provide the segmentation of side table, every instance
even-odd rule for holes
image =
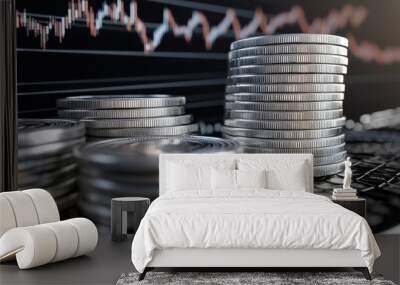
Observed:
[[[346,200],[332,199],[333,202],[338,204],[347,209],[352,211],[356,213],[364,218],[366,218],[366,199],[362,198],[357,198],[350,200]]]
[[[126,239],[128,234],[134,234],[136,231],[150,204],[150,199],[142,197],[122,197],[120,198],[113,198],[111,201],[111,237],[113,241],[122,241]]]

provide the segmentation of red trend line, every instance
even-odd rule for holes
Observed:
[[[400,47],[388,47],[384,49],[379,48],[376,44],[364,41],[359,43],[352,34],[347,34],[347,38],[349,39],[349,46],[353,54],[358,58],[362,59],[363,61],[370,62],[374,61],[380,64],[388,64],[396,62],[400,62]]]
[[[146,25],[139,16],[136,0],[129,3],[129,14],[125,13],[124,1],[118,0],[110,5],[104,3],[102,8],[95,13],[93,7],[88,5],[88,0],[70,0],[67,15],[62,17],[50,16],[50,21],[45,24],[40,23],[35,16],[30,16],[25,12],[17,12],[17,28],[25,28],[28,36],[32,32],[35,37],[39,37],[41,48],[45,49],[51,31],[61,44],[67,31],[71,29],[73,23],[85,21],[92,37],[96,37],[102,28],[105,18],[110,19],[113,23],[125,25],[127,31],[137,33],[143,44],[145,52],[152,52],[160,45],[165,35],[170,31],[176,37],[184,37],[186,42],[190,42],[195,29],[200,25],[206,49],[212,49],[215,40],[223,36],[232,28],[236,40],[253,35],[259,31],[265,34],[273,34],[280,28],[290,25],[298,25],[301,31],[307,33],[334,33],[338,30],[347,27],[358,28],[366,20],[368,12],[365,7],[346,4],[339,10],[331,10],[325,18],[318,17],[309,22],[302,7],[296,5],[289,10],[268,18],[261,8],[256,9],[253,17],[249,23],[243,27],[233,8],[228,8],[225,16],[219,24],[211,27],[208,19],[204,13],[195,10],[185,25],[178,25],[170,8],[165,8],[163,12],[163,22],[152,32],[154,37],[150,38]],[[376,44],[365,41],[358,43],[353,36],[349,34],[350,48],[354,55],[364,61],[374,61],[381,64],[400,62],[400,48],[379,48]]]

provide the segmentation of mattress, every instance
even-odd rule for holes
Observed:
[[[372,271],[374,260],[381,254],[367,222],[360,216],[334,203],[328,198],[318,195],[305,192],[249,189],[232,195],[219,197],[211,196],[201,196],[188,190],[183,193],[166,193],[155,200],[142,220],[132,243],[132,261],[136,269],[141,273],[152,258],[156,249],[180,248],[237,248],[282,249],[330,249],[337,250],[344,249],[359,250],[367,267]]]

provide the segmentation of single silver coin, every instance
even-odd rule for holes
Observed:
[[[347,66],[342,65],[324,64],[274,64],[272,65],[254,65],[235,67],[231,67],[228,71],[229,75],[259,74],[273,74],[296,73],[312,73],[335,74],[347,74]]]
[[[232,102],[225,102],[225,108],[231,110],[242,110],[265,111],[310,111],[331,110],[340,109],[344,106],[342,101],[331,101],[309,102],[253,102],[236,101]]]
[[[262,85],[258,84],[248,84],[226,85],[226,93],[230,94],[231,93],[327,93],[331,92],[336,93],[340,93],[345,91],[345,84],[320,84],[305,83],[301,84],[268,84]]]
[[[19,173],[18,178],[18,188],[33,188],[44,187],[52,185],[63,179],[71,178],[76,176],[77,165],[75,163],[65,166],[54,171],[41,173],[37,174]]]
[[[336,145],[344,143],[344,135],[340,135],[338,136],[321,138],[311,139],[266,139],[246,137],[235,137],[228,135],[227,136],[225,132],[223,136],[228,138],[233,139],[242,145],[253,146],[258,146],[270,148],[276,148],[287,149],[294,148],[298,149],[311,148],[316,148],[327,147]]]
[[[228,76],[227,80],[228,84],[232,85],[237,84],[265,84],[288,83],[343,83],[344,79],[343,75],[331,74],[269,74],[267,75],[238,75]]]
[[[48,191],[53,197],[57,199],[58,198],[68,194],[72,192],[77,192],[78,183],[77,182],[77,177],[73,177],[66,180],[61,181],[57,181],[57,184],[46,186],[46,191]]]
[[[99,225],[110,228],[111,224],[111,212],[110,207],[107,207],[103,206],[99,209],[97,205],[92,205],[91,203],[87,202],[84,200],[79,200],[78,203],[79,211],[86,217],[92,221],[97,225]]]
[[[179,106],[184,105],[186,101],[185,97],[181,96],[175,96],[160,94],[151,95],[149,94],[145,94],[141,95],[109,95],[87,96],[75,96],[57,100],[57,107],[69,109],[121,109],[144,108],[153,108],[162,107]]]
[[[171,116],[180,115],[184,114],[185,110],[184,106],[175,106],[173,107],[153,108],[131,109],[122,109],[100,110],[84,110],[72,109],[58,110],[59,116],[67,118],[76,119],[90,119],[94,118],[99,119],[110,119],[133,118],[141,118],[154,117]]]
[[[100,193],[96,190],[92,191],[86,191],[81,193],[81,200],[86,201],[84,202],[90,203],[94,205],[99,205],[109,207],[109,205],[110,197],[107,195],[102,194],[104,193]]]
[[[79,185],[80,185],[81,192],[84,199],[91,195],[93,193],[101,194],[105,200],[109,203],[110,198],[121,197],[130,197],[134,196],[141,197],[147,197],[153,199],[157,197],[159,192],[158,182],[156,181],[152,183],[142,184],[120,181],[111,181],[105,178],[101,178],[93,179],[86,176],[81,176]]]
[[[158,127],[150,128],[133,128],[111,129],[87,129],[87,133],[91,136],[108,137],[124,137],[147,136],[172,136],[185,135],[199,131],[198,130],[198,124],[197,123],[193,124],[177,126]]]
[[[212,137],[194,136],[182,136],[178,137],[145,137],[125,138],[106,140],[89,144],[82,148],[75,151],[76,155],[80,162],[96,164],[103,169],[110,169],[113,171],[117,171],[141,174],[142,173],[158,173],[158,157],[160,153],[233,153],[238,149],[238,144],[234,141],[226,139]]]
[[[229,59],[234,58],[250,56],[268,55],[275,54],[327,54],[336,55],[347,56],[348,50],[346,47],[334,45],[324,44],[290,44],[286,45],[272,45],[249,47],[241,49],[232,50],[229,54]]]
[[[227,126],[242,128],[257,129],[282,130],[302,130],[323,129],[332,128],[343,127],[345,123],[345,117],[341,117],[343,118],[324,120],[309,120],[301,121],[297,120],[293,121],[285,120],[286,121],[280,120],[259,120],[237,119],[228,119],[223,123]]]
[[[29,165],[30,167],[29,169],[21,170],[18,171],[18,175],[40,175],[44,173],[53,171],[71,164],[75,162],[75,158],[73,157],[72,153],[66,153],[71,156],[70,157],[63,159],[59,159],[51,161],[52,162],[48,161],[47,163],[41,164],[37,162],[46,161],[46,159],[53,159],[54,157],[42,159],[31,159],[26,161],[22,161],[22,164]],[[20,167],[18,162],[18,169],[20,169]],[[34,165],[36,167],[31,167]]]
[[[336,45],[346,47],[348,47],[348,39],[340,36],[324,34],[308,34],[301,33],[297,34],[287,34],[269,35],[257,36],[239,40],[232,42],[230,46],[231,50],[244,48],[256,46],[289,44],[296,43],[324,44]]]
[[[67,152],[67,153],[50,157],[41,158],[37,159],[31,159],[18,161],[18,171],[35,171],[38,169],[46,168],[56,166],[72,163],[75,159],[72,153],[73,152]]]
[[[62,119],[18,119],[18,147],[26,147],[39,145],[57,142],[61,142],[65,140],[70,140],[76,138],[80,138],[85,136],[85,130],[84,125],[78,122],[70,120]]]
[[[106,227],[110,227],[111,215],[111,210],[109,206],[104,206],[94,205],[82,199],[81,198],[78,202],[79,211],[86,217],[92,221],[97,225],[101,225]],[[117,197],[119,196],[115,196],[113,197]]]
[[[121,119],[116,120],[114,119],[104,120],[100,120],[86,119],[80,121],[84,122],[87,128],[95,129],[99,128],[103,129],[126,128],[147,128],[158,127],[173,126],[190,124],[193,120],[192,115],[181,115],[183,116],[157,117],[149,118],[127,119]]]
[[[115,171],[110,171],[108,170],[104,171],[101,167],[97,167],[96,164],[85,164],[85,167],[81,167],[80,171],[80,175],[92,179],[96,179],[99,177],[106,177],[110,181],[114,181],[119,182],[117,181],[134,184],[143,185],[150,184],[148,185],[158,184],[158,179],[159,179],[158,175],[153,174],[145,175],[136,175],[133,173],[126,173]]]
[[[235,110],[231,110],[226,118],[236,119],[255,120],[322,120],[337,119],[343,116],[343,109],[338,109],[336,110],[312,111],[294,112],[296,111],[286,112],[288,111],[275,112],[249,111]]]
[[[238,67],[252,65],[284,64],[295,63],[295,64],[302,63],[307,63],[330,64],[341,65],[348,66],[348,58],[343,56],[333,55],[307,54],[287,54],[285,55],[275,55],[253,56],[234,58],[229,60],[229,67]]]
[[[324,176],[333,175],[342,172],[344,169],[344,161],[328,165],[314,166],[313,172],[314,170],[314,177],[320,177]]]
[[[281,139],[285,140],[288,139],[313,139],[337,136],[342,133],[342,128],[337,128],[314,130],[261,130],[241,128],[223,126],[221,130],[223,134],[229,136],[229,138],[242,137],[249,138],[248,140],[251,141],[251,138]],[[243,140],[247,141],[247,139]]]
[[[110,200],[114,197],[121,197],[116,194],[110,193],[104,193],[104,191],[100,191],[93,187],[88,186],[90,187],[85,188],[85,191],[81,193],[81,197],[83,201],[87,202],[93,205],[100,206],[110,207]],[[149,192],[143,192],[140,190],[136,192],[136,185],[135,185],[135,196],[146,197],[152,199],[154,199],[158,197],[158,190],[156,187],[152,187],[156,189],[154,190],[146,188],[143,190]],[[126,193],[125,194],[120,196],[132,196],[132,194]],[[155,193],[154,197],[149,197],[151,192]],[[140,193],[140,192],[145,195],[140,195],[136,193]],[[134,212],[130,212],[130,214],[134,215],[135,213]],[[155,184],[158,186],[158,183]]]
[[[346,151],[342,151],[344,152],[341,152],[327,156],[323,156],[315,157],[313,158],[313,162],[314,166],[328,165],[331,164],[337,163],[345,160],[347,156],[347,152]]]
[[[302,102],[315,101],[313,102],[320,101],[337,101],[344,100],[344,93],[264,93],[266,94],[260,93],[232,93],[234,94],[229,94],[225,96],[225,101],[238,101],[261,102]]]
[[[49,157],[53,157],[53,156],[65,154],[69,152],[72,152],[74,148],[81,146],[85,143],[85,138],[80,138],[82,139],[77,139],[66,141],[40,145],[29,147],[18,148],[18,161],[25,161],[31,159],[43,159]]]
[[[80,193],[73,192],[64,196],[56,198],[55,200],[56,204],[59,211],[61,213],[72,208],[76,207],[78,202],[79,194]]]
[[[322,156],[324,157],[328,156],[335,155],[344,151],[345,151],[345,143],[342,144],[334,146],[317,148],[313,148],[295,149],[296,148],[288,149],[269,148],[261,147],[245,146],[241,146],[241,151],[245,153],[289,153],[287,154],[296,153],[306,153],[313,154],[314,158],[318,156]]]

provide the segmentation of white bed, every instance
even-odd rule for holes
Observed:
[[[147,270],[156,267],[336,267],[354,267],[362,270],[366,278],[370,278],[369,273],[372,269],[374,260],[381,254],[367,223],[362,217],[332,202],[328,198],[313,194],[312,156],[305,154],[294,155],[272,154],[165,154],[160,156],[159,182],[160,186],[160,197],[153,202],[142,221],[134,238],[132,246],[132,262],[143,278]],[[256,188],[243,188],[230,191],[212,191],[202,184],[212,178],[203,170],[213,166],[217,169],[238,169],[250,175],[258,173],[260,168],[268,171],[268,189]],[[176,168],[178,164],[188,168],[193,167],[201,170],[197,176],[191,178],[184,168]],[[181,188],[193,179],[192,189]]]

